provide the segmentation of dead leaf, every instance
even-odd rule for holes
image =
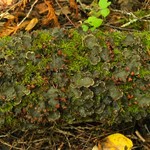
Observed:
[[[25,8],[27,3],[31,1],[29,0],[22,0],[23,7]]]
[[[3,18],[8,19],[14,19],[16,17],[10,14],[6,14]]]
[[[46,0],[44,0],[44,3],[41,3],[36,6],[37,10],[38,8],[39,14],[47,13],[46,17],[44,17],[42,21],[42,25],[48,25],[52,20],[54,22],[54,26],[59,27],[60,26],[58,22],[58,18],[57,17],[54,9],[50,1]]]
[[[50,1],[44,0],[44,2],[47,6],[48,13],[46,17],[46,18],[43,19],[42,22],[43,25],[47,25],[51,22],[49,21],[53,21],[55,27],[60,27],[57,16],[56,17],[55,11]]]
[[[33,18],[29,23],[25,29],[27,31],[28,31],[34,28],[37,23],[38,23],[38,19],[37,18]]]
[[[6,30],[2,30],[0,33],[0,37],[2,37],[10,35],[16,33],[17,29],[18,31],[18,26],[13,26],[15,27],[8,27],[4,29]]]
[[[6,22],[0,22],[0,27],[3,27],[5,23]]]
[[[76,18],[78,15],[78,7],[76,2],[74,1],[76,0],[69,0],[69,3],[71,8],[76,10]]]
[[[47,5],[44,3],[39,3],[41,4],[37,4],[35,7],[38,9],[39,13],[39,14],[46,13],[44,12],[48,11]]]
[[[4,5],[7,6],[12,4],[13,0],[0,0],[0,7]]]
[[[96,144],[92,149],[93,150],[100,150]]]
[[[71,12],[68,6],[63,6],[61,9],[57,10],[55,10],[55,14],[58,16],[61,14],[67,15],[72,13]]]
[[[30,21],[27,20],[25,21],[19,25],[19,29],[21,30],[25,28],[26,26],[27,28],[27,24],[28,25]]]
[[[64,8],[63,6],[61,10],[63,14],[67,14],[66,15],[71,13],[68,6],[64,6]]]

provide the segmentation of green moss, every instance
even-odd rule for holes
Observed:
[[[133,118],[134,117],[139,113],[143,111],[140,107],[137,106],[137,104],[131,104],[131,106],[128,106],[127,112],[128,111],[131,115],[132,113]]]
[[[33,33],[33,35],[34,39],[32,43],[32,47],[31,50],[36,51],[39,49],[42,49],[43,47],[43,45],[47,45],[50,41],[52,39],[51,34],[51,33],[47,31],[37,32],[37,31]]]
[[[0,38],[0,47],[6,46],[4,45],[13,39],[9,36],[5,36],[7,37]]]
[[[62,40],[60,44],[60,48],[65,55],[66,55],[68,60],[69,60],[69,68],[70,72],[76,72],[76,71],[78,72],[88,65],[89,61],[87,59],[85,55],[86,50],[84,46],[83,48],[82,41],[82,36],[78,33],[75,31],[72,34],[72,36],[70,40],[69,41],[69,42],[65,40]]]
[[[150,76],[150,70],[145,69],[141,69],[140,72],[140,77],[143,78],[146,76],[148,76],[146,77]]]
[[[63,51],[64,55],[65,53],[70,59],[70,57],[74,57],[75,53],[76,55],[77,49],[75,47],[75,43],[71,41],[69,43],[64,40],[63,40],[61,44],[61,47],[60,47]]]
[[[36,93],[36,89],[34,92],[33,90],[27,98],[24,98],[23,103],[20,105],[24,106],[27,105],[25,106],[29,105],[33,105],[39,102],[39,97],[38,97],[40,93]]]
[[[40,61],[37,65],[35,64],[31,61],[28,62],[26,66],[25,74],[22,82],[25,84],[35,84],[39,86],[43,84],[44,80],[43,82],[42,72],[45,72],[46,68],[46,66],[50,60],[49,58],[45,59],[47,58],[43,58],[42,61]]]
[[[148,14],[149,14],[150,11],[148,10],[146,11],[141,9],[139,10],[135,12],[134,11],[135,16],[137,16],[139,18],[144,16]]]
[[[40,70],[44,70],[43,71],[47,68],[46,67],[51,60],[51,58],[47,57],[49,58],[46,57],[45,59],[44,56],[42,56],[42,60],[37,64],[37,68]]]
[[[34,65],[33,65],[31,61],[29,62],[28,62],[26,67],[25,74],[23,79],[23,83],[26,84],[27,84],[31,83],[32,77],[36,75],[37,67]]]
[[[7,50],[6,53],[7,56],[13,56],[14,54],[14,50]]]
[[[7,126],[11,126],[11,128],[15,127],[15,129],[18,125],[18,123],[17,119],[13,118],[13,116],[9,115],[7,117],[6,115],[5,122],[6,127]]]
[[[71,65],[70,63],[69,68],[70,72],[79,72],[85,68],[86,68],[86,67],[88,64],[89,63],[87,59],[81,56],[77,56],[75,60],[76,61],[71,62]]]
[[[147,50],[146,51],[150,49],[150,32],[142,31],[144,32],[140,33],[140,35],[142,38],[141,39],[143,43],[143,45],[147,48],[143,50]],[[138,34],[137,33],[137,35],[138,35]]]
[[[9,102],[5,104],[2,104],[4,105],[0,108],[0,112],[4,113],[7,112],[11,111],[13,107],[13,102],[9,101],[11,102]]]

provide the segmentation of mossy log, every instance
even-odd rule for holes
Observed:
[[[138,33],[130,33],[114,32],[110,33],[98,31],[91,33],[82,33],[82,31],[58,29],[54,29],[52,30],[35,31],[31,33],[20,33],[14,36],[5,37],[0,39],[0,126],[9,125],[36,125],[50,123],[54,121],[61,124],[64,123],[91,122],[96,121],[106,124],[110,124],[124,122],[129,122],[150,116],[150,35],[148,32]]]

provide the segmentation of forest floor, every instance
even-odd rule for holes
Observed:
[[[54,123],[49,126],[49,125],[31,130],[25,130],[11,129],[8,127],[0,130],[0,149],[3,150],[10,150],[8,149],[17,150],[62,150],[92,150],[92,147],[98,143],[102,139],[108,135],[115,133],[121,133],[125,135],[133,141],[134,145],[133,149],[140,150],[150,150],[150,118],[148,118],[138,122],[126,123],[119,125],[115,125],[111,127],[107,127],[97,122],[77,124],[62,126],[58,126]],[[91,10],[95,10],[93,11],[96,12],[97,5],[90,0],[77,0],[77,3],[73,0],[40,0],[42,1],[34,0],[0,0],[0,37],[11,35],[21,31],[24,32],[31,32],[34,30],[39,30],[53,28],[55,27],[68,29],[75,28],[80,28],[84,22],[90,15]],[[102,17],[103,22],[99,29],[105,32],[116,32],[114,31],[129,32],[137,31],[139,32],[150,31],[150,0],[112,0],[109,7],[110,13],[107,17]]]

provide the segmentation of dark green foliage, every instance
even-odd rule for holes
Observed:
[[[76,31],[65,31],[56,29],[52,31],[36,31],[30,34],[26,33],[24,35],[21,33],[15,36],[7,37],[0,39],[0,115],[0,125],[11,124],[11,122],[22,124],[43,124],[54,121],[69,123],[89,121],[99,121],[108,124],[119,123],[123,121],[127,122],[146,117],[150,112],[150,63],[149,48],[150,36],[144,32],[143,34],[137,33],[133,34],[113,33],[105,33],[97,32],[95,35],[91,34],[87,35],[79,33]]]

